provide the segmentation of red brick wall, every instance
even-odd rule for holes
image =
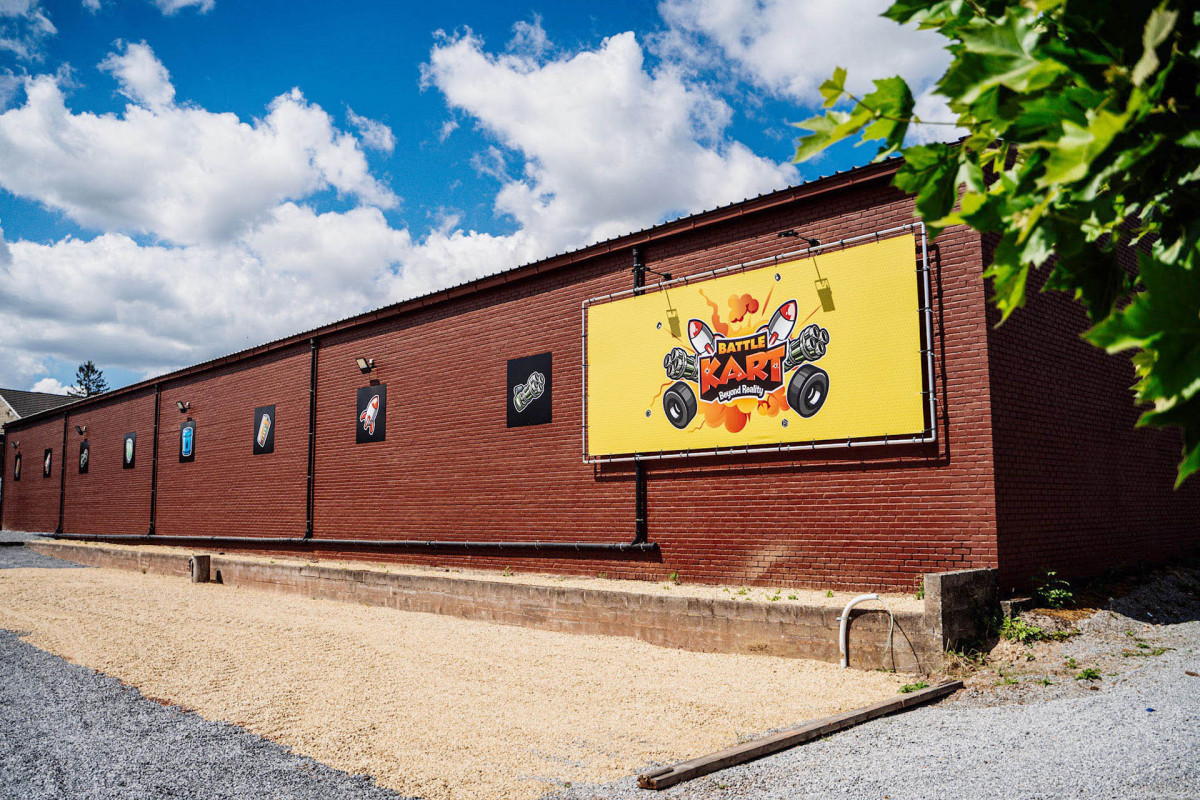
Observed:
[[[66,502],[64,508],[64,530],[71,533],[139,535],[149,530],[154,400],[153,391],[147,391],[133,397],[80,409],[69,417],[66,456]],[[137,433],[135,467],[123,469],[124,435],[131,432]],[[85,438],[89,441],[89,468],[86,474],[79,474],[78,461],[80,441]],[[82,437],[75,428],[86,425],[86,432]]]
[[[592,467],[581,463],[580,339],[578,329],[581,300],[630,287],[631,256],[627,251],[537,279],[323,342],[320,353],[316,509],[316,538],[503,539],[631,541],[633,535],[634,483],[630,466]],[[654,462],[648,468],[649,537],[661,546],[661,560],[518,554],[405,554],[405,561],[655,577],[677,570],[684,580],[850,587],[908,587],[924,572],[996,564],[992,499],[987,355],[979,238],[966,230],[947,231],[933,249],[937,314],[934,338],[951,380],[938,379],[942,431],[950,445],[804,454],[786,460],[739,457],[682,463]],[[828,242],[910,222],[912,204],[897,193],[879,185],[844,193],[831,200],[772,211],[643,248],[649,267],[681,276],[795,248],[777,232],[794,227]],[[554,356],[554,424],[506,429],[503,395],[507,359],[548,351]],[[354,444],[355,389],[368,383],[353,364],[358,356],[377,360],[370,377],[388,385],[388,442]],[[478,363],[463,367],[472,354],[479,354]]]
[[[3,490],[5,496],[3,505],[4,527],[11,530],[39,532],[52,532],[57,528],[60,496],[60,470],[62,466],[63,419],[58,416],[17,430],[8,425],[7,436],[9,446]],[[43,456],[46,448],[54,450],[51,476],[43,479]],[[14,456],[18,451],[22,456],[22,473],[20,481],[13,481]],[[13,450],[10,443],[15,440],[19,443],[19,450]]]
[[[163,384],[160,408],[160,443],[156,533],[164,535],[302,536],[305,532],[309,377],[309,350],[305,346],[258,358],[241,365],[225,367],[188,380]],[[276,405],[274,453],[253,455],[255,408]],[[179,462],[180,426],[189,417],[196,422],[194,462]],[[187,415],[179,412],[176,402],[191,403]]]
[[[1194,479],[1177,491],[1173,488],[1182,441],[1176,432],[1134,428],[1139,415],[1130,390],[1135,376],[1128,355],[1108,356],[1079,338],[1089,324],[1081,307],[1061,292],[1039,292],[1041,276],[1032,276],[1027,305],[989,333],[997,507],[1002,587],[1029,587],[1029,578],[1051,568],[1069,576],[1091,576],[1117,566],[1164,561],[1200,549],[1200,480]],[[988,310],[993,325],[999,314]]]
[[[632,258],[627,249],[322,339],[318,372],[315,537],[361,539],[630,541],[634,534],[634,479],[629,465],[589,466],[581,461],[581,301],[630,287]],[[653,463],[647,468],[650,540],[660,544],[661,556],[505,551],[492,554],[416,551],[378,556],[403,561],[652,578],[677,571],[683,580],[849,588],[909,588],[922,573],[997,564],[987,347],[979,236],[961,229],[946,231],[932,249],[939,439],[935,445],[802,453],[784,459],[740,457]],[[304,531],[308,355],[306,347],[163,385],[157,532],[163,534],[300,536]],[[828,242],[911,222],[912,203],[879,180],[652,242],[643,248],[649,267],[682,276],[796,248],[796,240],[777,237],[792,227]],[[553,352],[553,424],[513,429],[505,428],[506,360],[547,351]],[[388,384],[387,442],[355,445],[355,390],[368,382],[353,363],[359,356],[376,359],[370,378]],[[277,403],[279,422],[274,456],[250,456],[253,408]],[[196,462],[178,464],[178,400],[192,401],[197,426]],[[139,470],[148,453],[139,432]]]

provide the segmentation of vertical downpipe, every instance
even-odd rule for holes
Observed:
[[[316,422],[318,347],[318,340],[314,337],[310,342],[310,385],[308,437],[308,454],[306,500],[306,526],[304,538],[309,539],[313,537],[314,531],[315,452],[316,446]]]
[[[154,423],[152,441],[152,470],[150,504],[150,518],[148,535],[155,535],[157,500],[157,485],[159,450],[159,429],[161,390],[161,385],[156,383],[154,399]]]
[[[55,533],[60,534],[64,533],[65,498],[66,455],[67,451],[68,437],[69,415],[64,411],[63,420],[62,451],[59,465],[60,471],[60,497],[58,519],[57,527]]]
[[[646,543],[648,538],[647,489],[645,463],[639,458],[635,458],[635,535],[634,544]],[[640,247],[633,247],[632,252],[633,258],[634,296],[642,295],[645,282],[646,270]]]

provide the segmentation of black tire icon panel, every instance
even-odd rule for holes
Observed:
[[[792,377],[787,388],[787,399],[789,406],[802,417],[809,418],[816,414],[824,404],[829,390],[829,377],[826,372],[810,364],[799,366]]]
[[[690,423],[697,413],[698,405],[696,395],[690,386],[682,381],[678,381],[665,391],[663,398],[663,407],[667,417],[671,424],[678,429],[683,429]]]

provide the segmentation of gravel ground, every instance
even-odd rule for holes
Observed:
[[[208,718],[233,723],[338,769],[374,776],[382,787],[428,798],[531,799],[568,782],[614,780],[652,761],[673,761],[724,747],[743,737],[894,696],[906,677],[876,672],[842,671],[832,664],[755,655],[694,653],[657,647],[631,638],[573,635],[210,584],[192,584],[179,578],[95,568],[82,570],[0,570],[0,627],[28,632],[28,643],[138,687],[149,698],[163,698]]]
[[[4,545],[0,550],[0,570],[7,569],[36,568],[85,568],[81,565],[42,555],[22,546],[13,547]]]
[[[968,689],[941,703],[874,722],[768,758],[685,783],[654,795],[664,800],[730,798],[741,800],[821,799],[828,800],[928,800],[936,798],[1086,798],[1090,800],[1195,800],[1200,797],[1200,598],[1200,573],[1185,570],[1166,576],[1078,622],[1079,633],[1065,642],[1044,642],[1030,648],[1003,641],[968,678]],[[612,783],[576,785],[545,800],[634,799],[650,796],[629,777]],[[1100,672],[1099,680],[1074,679],[1088,667]],[[1025,619],[1049,624],[1053,617],[1033,613]],[[1157,625],[1140,621],[1157,617],[1176,621]]]
[[[28,541],[40,535],[39,534],[4,530],[0,530],[0,546],[21,543]]]
[[[340,772],[228,724],[208,722],[197,715],[155,703],[116,680],[72,664],[21,641],[17,634],[0,630],[0,798],[15,800],[78,800],[108,798],[127,800],[178,798],[276,798],[280,800],[394,800],[400,796],[373,784],[369,779]]]

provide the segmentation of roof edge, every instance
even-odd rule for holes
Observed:
[[[268,353],[306,344],[311,340],[352,329],[561,269],[589,259],[638,245],[679,235],[780,206],[889,177],[899,169],[902,159],[892,158],[882,162],[869,164],[683,217],[495,273],[463,283],[404,300],[315,328],[202,362],[100,394],[10,421],[5,429],[15,430],[120,397],[153,388],[158,384],[176,381]]]

